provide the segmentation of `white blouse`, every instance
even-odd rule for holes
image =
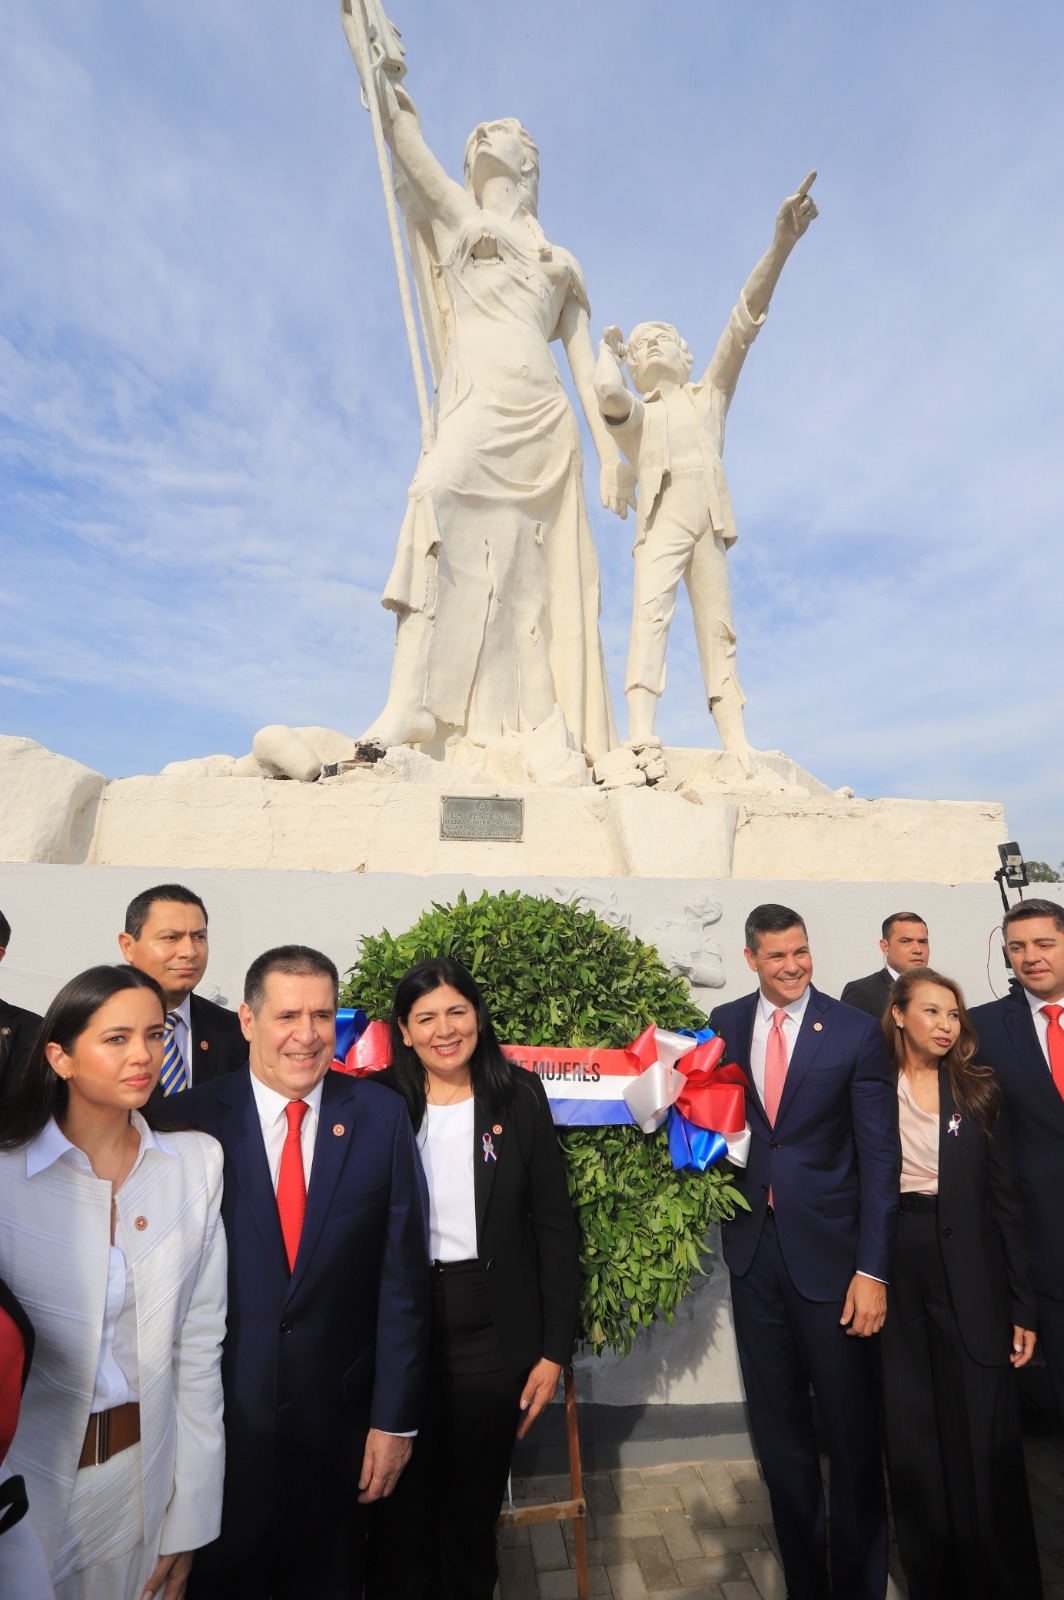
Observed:
[[[477,1243],[474,1186],[474,1099],[447,1106],[427,1105],[418,1141],[429,1192],[430,1231],[430,1253],[434,1261],[462,1261],[477,1258]]]

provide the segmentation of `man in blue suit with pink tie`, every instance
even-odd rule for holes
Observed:
[[[758,992],[716,1008],[709,1021],[752,1083],[748,1118],[752,1139],[748,1166],[733,1177],[750,1208],[723,1227],[723,1251],[730,1271],[735,1329],[752,1430],[768,1489],[790,1600],[884,1600],[887,1580],[887,1528],[880,1446],[878,1360],[873,1338],[884,1322],[899,1195],[900,1157],[896,1089],[878,1022],[811,987],[812,961],[804,921],[790,908],[769,904],[756,907],[745,923],[746,961],[759,980]],[[809,1388],[813,1388],[830,1463],[830,1534],[829,1538]]]
[[[430,1287],[427,1198],[422,1169],[403,1100],[385,1088],[333,1070],[338,979],[335,964],[310,947],[284,946],[264,953],[249,968],[239,1019],[250,1050],[249,1065],[180,1095],[180,1120],[218,1138],[225,1155],[222,1211],[229,1253],[227,1330],[222,1359],[226,1456],[221,1536],[196,1554],[189,1593],[196,1600],[357,1600],[362,1592],[362,1505],[392,1492],[419,1424],[428,1370]]]

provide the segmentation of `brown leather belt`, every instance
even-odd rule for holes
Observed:
[[[128,1402],[103,1412],[90,1415],[78,1464],[79,1468],[103,1464],[113,1456],[139,1442],[141,1438],[139,1402]]]

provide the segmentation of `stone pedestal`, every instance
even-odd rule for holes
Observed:
[[[994,804],[861,799],[831,791],[780,755],[777,786],[747,780],[723,753],[668,750],[671,787],[601,790],[594,786],[554,788],[498,781],[412,752],[311,784],[256,778],[169,775],[116,780],[103,791],[87,860],[93,863],[371,872],[545,874],[702,879],[782,877],[811,880],[960,882],[985,880],[996,864],[996,845],[1006,837],[1002,807]],[[443,793],[519,796],[524,800],[524,836],[522,842],[440,840],[440,800]]]

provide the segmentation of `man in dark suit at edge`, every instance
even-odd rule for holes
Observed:
[[[1064,1178],[1064,934],[1064,906],[1047,899],[1029,899],[1010,908],[1003,921],[1004,949],[1020,991],[972,1009],[970,1016],[979,1038],[977,1060],[995,1068],[1004,1092],[1030,1253],[1031,1277],[1037,1301],[1039,1345],[1052,1381],[1060,1415],[1064,1418]]]
[[[12,1098],[21,1080],[42,1019],[40,1015],[0,999],[0,1104]],[[11,936],[11,926],[6,916],[0,911],[0,962],[6,955]]]
[[[737,1341],[753,1435],[768,1488],[790,1600],[884,1600],[887,1580],[887,1526],[880,1448],[878,1361],[872,1338],[883,1325],[898,1204],[900,1159],[896,1089],[878,1024],[811,987],[812,961],[804,921],[790,908],[769,904],[756,907],[746,921],[746,961],[759,978],[758,992],[717,1007],[709,1020],[752,1083],[748,1112],[752,1141],[748,1165],[733,1178],[750,1207],[723,1228],[723,1252],[729,1269]],[[813,1386],[831,1464],[830,1588],[824,1498],[809,1392]]]
[[[194,892],[179,884],[162,884],[137,894],[127,907],[124,930],[117,938],[125,960],[155,979],[163,990],[167,1006],[163,1069],[149,1104],[158,1112],[165,1097],[237,1069],[248,1061],[248,1049],[237,1014],[192,992],[204,977],[208,958],[208,918],[203,900]]]
[[[362,1593],[364,1527],[358,1507],[390,1493],[410,1453],[427,1382],[430,1299],[427,1191],[404,1101],[382,1086],[332,1070],[338,985],[336,966],[318,951],[285,945],[260,956],[249,969],[239,1018],[250,1047],[249,1065],[186,1094],[176,1109],[182,1121],[218,1138],[225,1152],[222,1212],[229,1250],[229,1300],[222,1364],[226,1441],[222,1527],[218,1541],[196,1554],[189,1594],[192,1600],[356,1600]]]
[[[841,1001],[881,1021],[890,1001],[894,983],[902,971],[930,965],[928,926],[918,914],[904,911],[891,914],[883,922],[880,946],[885,966],[868,976],[848,982],[842,992]]]

